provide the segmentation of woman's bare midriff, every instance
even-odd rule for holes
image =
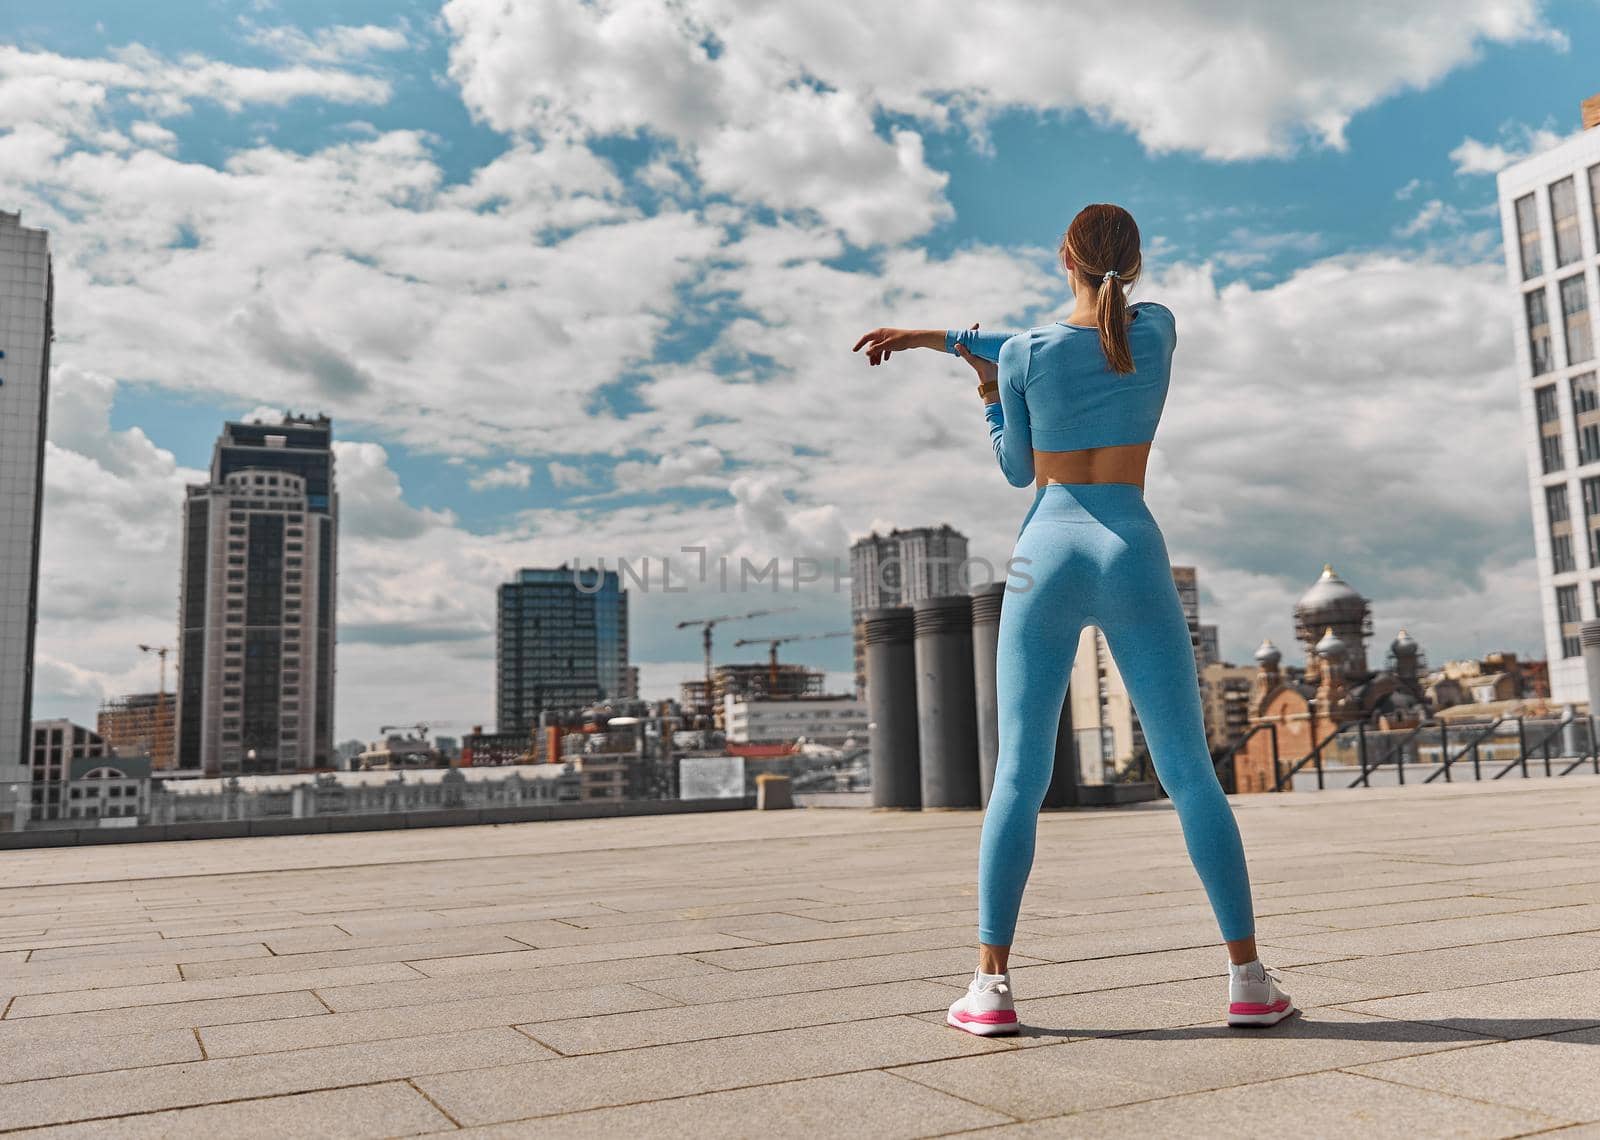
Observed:
[[[1147,461],[1151,445],[1144,443],[1082,449],[1071,451],[1034,451],[1034,463],[1037,485],[1041,487],[1049,483],[1131,483],[1143,489]]]

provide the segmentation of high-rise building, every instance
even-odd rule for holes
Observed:
[[[855,682],[857,695],[865,693],[865,646],[861,617],[865,610],[910,604],[930,598],[967,593],[976,582],[966,581],[963,575],[968,555],[968,538],[945,523],[935,527],[891,530],[886,536],[874,531],[851,546],[851,607],[855,649]]]
[[[1199,657],[1201,667],[1221,661],[1220,651],[1219,630],[1217,624],[1201,623],[1200,628],[1200,648]]]
[[[1196,567],[1188,566],[1172,566],[1172,571],[1198,667],[1201,657],[1201,626],[1199,614],[1199,596]]]
[[[178,767],[220,774],[332,767],[338,511],[330,421],[324,417],[291,417],[278,424],[228,423],[216,444],[209,483],[189,486],[185,506],[180,632],[180,674],[177,711]]]
[[[47,232],[21,226],[19,214],[0,212],[0,782],[24,778],[31,751],[30,723],[37,606],[39,545],[50,350],[52,336],[53,282]]]
[[[1586,119],[1588,129],[1552,148],[1505,168],[1497,178],[1509,284],[1516,298],[1516,365],[1535,533],[1540,596],[1553,700],[1559,702],[1587,700],[1587,690],[1579,637],[1582,621],[1600,616],[1600,388],[1596,374],[1595,336],[1600,217],[1600,130]]]
[[[497,637],[497,726],[500,733],[525,734],[538,725],[540,712],[574,709],[605,700],[620,700],[635,687],[628,668],[627,596],[615,571],[563,566],[520,570],[514,580],[499,586]]]

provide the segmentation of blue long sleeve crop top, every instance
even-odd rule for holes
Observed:
[[[945,349],[953,354],[959,344],[973,354],[998,363],[1000,402],[984,405],[993,449],[1007,481],[1020,488],[1034,481],[1033,451],[1063,451],[1152,442],[1166,399],[1176,335],[1174,314],[1155,301],[1130,304],[1129,344],[1136,371],[1120,375],[1111,370],[1100,345],[1098,329],[1059,322],[1018,332],[948,330]]]

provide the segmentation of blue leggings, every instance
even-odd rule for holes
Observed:
[[[1136,711],[1159,778],[1177,810],[1191,860],[1200,875],[1225,942],[1252,936],[1254,924],[1247,868],[1236,822],[1215,774],[1206,742],[1193,648],[1172,575],[1164,537],[1135,484],[1049,484],[1039,490],[1017,541],[997,638],[999,749],[994,786],[983,823],[979,865],[979,941],[1009,947],[1034,855],[1037,817],[1051,779],[1059,719],[1083,625],[1092,623],[1103,632]]]

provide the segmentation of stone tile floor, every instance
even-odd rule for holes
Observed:
[[[977,813],[889,813],[835,809],[531,823],[511,826],[6,852],[0,863],[0,1131],[12,1136],[775,1136],[919,1137],[974,1131],[1043,1136],[1522,1136],[1600,1137],[1600,779],[1574,778],[1239,798],[1237,805],[1254,872],[1264,956],[1282,968],[1306,1015],[1264,1033],[1222,1027],[1223,957],[1169,807],[1045,814],[1013,972],[1027,1031],[1017,1039],[980,1041],[941,1023],[972,964]]]

